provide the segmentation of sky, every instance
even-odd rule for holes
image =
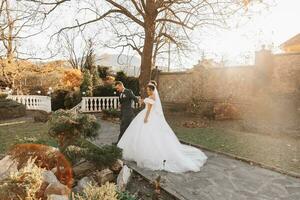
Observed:
[[[267,10],[262,11],[262,13],[255,16],[247,23],[237,28],[234,28],[230,30],[217,30],[207,37],[208,39],[204,41],[203,45],[206,51],[208,57],[219,59],[223,58],[229,65],[246,64],[251,64],[253,61],[254,52],[260,49],[262,45],[266,45],[267,47],[275,52],[280,52],[279,46],[284,42],[299,33],[300,33],[300,26],[299,22],[300,16],[300,0],[277,0],[275,5],[273,5]],[[194,57],[201,57],[201,54],[197,54],[199,55]],[[245,59],[245,57],[249,57],[249,59]]]
[[[300,26],[299,22],[300,16],[300,0],[266,0],[268,1],[277,2],[271,5],[269,9],[264,9],[254,16],[245,24],[235,27],[233,27],[229,30],[212,28],[203,35],[195,31],[193,35],[196,39],[199,37],[199,45],[197,49],[189,54],[179,62],[172,62],[170,67],[178,69],[189,68],[196,64],[203,56],[214,59],[218,61],[223,60],[228,65],[252,64],[254,60],[254,53],[264,44],[275,52],[280,52],[279,45],[300,32]],[[29,45],[33,46],[40,49],[39,53],[47,52],[45,46],[47,45],[49,37],[53,31],[53,28],[52,28],[45,33],[38,36],[31,41]],[[74,22],[74,12],[76,9],[69,7],[65,7],[63,13],[59,19],[59,24],[55,24],[53,27],[57,27]],[[97,53],[107,53],[118,54],[120,50],[103,48],[99,46],[96,50]],[[238,19],[233,19],[232,24]]]

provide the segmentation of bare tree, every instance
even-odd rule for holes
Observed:
[[[221,1],[217,0],[129,0],[110,0],[94,1],[90,0],[84,1],[85,5],[79,9],[78,14],[85,13],[90,13],[92,18],[83,19],[82,21],[76,20],[76,24],[61,29],[58,33],[68,30],[80,27],[85,27],[90,24],[100,21],[106,23],[111,30],[116,33],[118,44],[116,47],[125,48],[129,47],[138,52],[141,58],[140,87],[143,93],[144,86],[148,83],[151,75],[151,70],[156,59],[155,57],[160,50],[165,47],[166,41],[171,42],[184,50],[184,40],[190,40],[190,33],[198,27],[203,28],[209,26],[225,27],[228,19],[233,16],[240,16],[245,14],[249,10],[243,8],[248,8],[253,3],[262,2],[262,0],[225,0]],[[53,1],[47,4],[59,4],[63,2]]]
[[[63,32],[58,39],[58,43],[61,44],[62,53],[67,59],[71,66],[75,69],[83,69],[85,63],[85,59],[88,53],[88,50],[89,46],[87,41],[82,39],[82,37],[80,37],[80,32],[76,31],[70,31],[68,32]]]
[[[74,26],[67,27],[61,30],[61,31],[80,26],[85,26],[88,24],[104,19],[111,24],[118,33],[119,38],[122,38],[128,42],[119,45],[129,46],[138,52],[141,57],[140,87],[143,91],[144,86],[148,83],[153,65],[153,52],[159,53],[158,50],[163,47],[166,41],[170,41],[180,48],[184,47],[178,38],[188,39],[191,31],[198,27],[203,27],[212,25],[222,27],[226,26],[226,20],[230,17],[239,15],[247,11],[244,8],[250,3],[256,0],[226,0],[222,1],[216,0],[175,0],[171,1],[167,0],[122,0],[118,1],[112,0],[105,0],[100,3],[95,2],[90,4],[90,6],[80,10],[85,12],[89,11],[96,14],[96,18],[75,24]]]

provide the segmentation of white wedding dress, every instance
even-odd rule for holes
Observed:
[[[135,117],[119,142],[117,146],[123,150],[123,159],[130,161],[135,161],[139,167],[155,170],[165,170],[170,172],[179,173],[190,171],[199,171],[206,161],[207,157],[203,152],[196,148],[181,144],[165,119],[163,112],[159,95],[155,88],[155,101],[147,97],[144,101],[146,107],[150,104],[152,104],[152,108],[147,123],[144,123],[144,119],[147,111],[147,107],[143,110]]]

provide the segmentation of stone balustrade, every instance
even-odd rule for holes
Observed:
[[[10,95],[6,98],[11,99],[25,105],[27,110],[42,110],[47,112],[51,112],[51,97],[47,96],[31,95]]]

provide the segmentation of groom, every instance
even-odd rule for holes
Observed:
[[[117,90],[120,94],[119,99],[121,107],[121,117],[120,115],[121,121],[120,128],[120,132],[117,144],[121,138],[135,116],[132,106],[133,101],[137,103],[139,102],[139,99],[133,94],[132,90],[128,89],[126,89],[121,81],[117,81],[115,84],[116,91]]]

